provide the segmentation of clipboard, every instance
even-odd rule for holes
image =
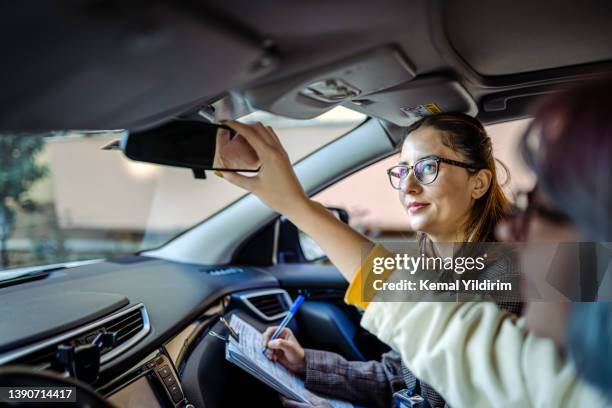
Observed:
[[[234,364],[277,391],[286,397],[297,401],[310,404],[315,394],[306,389],[302,380],[297,376],[278,363],[270,360],[261,352],[261,348],[264,336],[254,327],[236,315],[232,315],[229,325],[236,335],[230,335],[226,341],[225,354],[226,360]],[[350,408],[352,404],[340,400],[328,399],[327,401],[335,408]]]

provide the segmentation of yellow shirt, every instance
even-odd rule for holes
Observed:
[[[375,275],[370,271],[372,271],[374,259],[378,257],[385,257],[390,255],[391,253],[382,246],[377,244],[368,254],[361,267],[354,276],[345,294],[344,300],[348,304],[354,305],[362,309],[366,309],[369,303],[368,299],[371,299],[374,293],[372,285],[365,286],[364,283],[369,283],[370,280],[374,278],[386,280],[386,279],[393,270],[386,270],[382,275]],[[365,277],[363,271],[368,271]]]
[[[360,324],[402,355],[403,362],[417,377],[433,386],[448,402],[453,408],[470,407],[610,407],[598,392],[578,379],[573,365],[560,355],[551,339],[536,336],[522,327],[522,321],[516,321],[514,316],[497,308],[493,303],[487,302],[367,302],[363,292],[363,282],[368,280],[372,273],[363,276],[363,271],[370,271],[373,258],[390,253],[378,245],[372,250],[350,284],[345,296],[345,302],[366,309]]]

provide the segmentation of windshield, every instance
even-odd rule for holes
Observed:
[[[118,132],[51,132],[42,134],[0,134],[0,269],[60,263],[120,256],[159,246],[243,196],[245,191],[217,177],[209,177],[205,180],[194,179],[191,170],[134,162],[124,157],[122,153],[100,149],[120,137]],[[262,112],[255,112],[241,119],[246,122],[260,121],[275,128],[293,163],[341,136],[362,123],[366,116],[340,106],[312,120],[293,120]],[[14,270],[3,274],[14,278]]]

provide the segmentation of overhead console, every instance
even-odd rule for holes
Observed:
[[[475,116],[478,112],[477,105],[470,95],[458,81],[440,76],[431,76],[413,80],[404,84],[350,101],[343,105],[368,115],[384,119],[398,126],[408,126],[420,117],[441,112],[462,112]]]
[[[361,112],[367,115],[380,118],[398,126],[407,126],[420,117],[434,113],[456,111],[476,115],[478,111],[477,106],[472,97],[458,81],[444,76],[432,75],[417,79],[415,69],[396,47],[390,45],[378,48],[312,71],[247,90],[244,94],[252,106],[283,116],[299,119],[309,119],[318,116],[339,105]]]
[[[299,119],[311,119],[324,113],[334,107],[352,100],[360,99],[411,80],[415,77],[414,69],[406,58],[393,46],[384,46],[366,52],[311,71],[260,86],[246,91],[245,96],[254,107],[283,116]]]
[[[443,112],[462,112],[475,116],[478,112],[478,107],[470,95],[458,81],[440,76],[430,76],[405,83],[393,88],[378,92],[361,99],[351,101],[344,106],[368,115],[384,119],[399,126],[407,126],[422,116]]]

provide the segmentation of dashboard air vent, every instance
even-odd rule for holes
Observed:
[[[59,344],[69,344],[75,346],[91,343],[100,332],[116,332],[116,342],[114,346],[101,349],[101,363],[106,363],[131,347],[148,334],[150,330],[150,325],[147,313],[143,304],[138,304],[81,327],[40,342],[0,355],[0,364],[11,362],[44,368],[54,366],[55,353]]]
[[[110,332],[116,332],[116,344],[111,348],[105,348],[101,350],[103,356],[110,351],[119,347],[127,342],[143,330],[145,324],[143,315],[140,309],[136,309],[112,320],[108,323],[98,328],[86,337],[81,335],[80,340],[83,340],[87,343],[92,342],[96,335],[103,331]]]
[[[287,292],[281,289],[268,289],[270,290],[253,291],[243,294],[240,297],[247,306],[258,316],[267,321],[271,321],[283,318],[287,314],[292,302],[292,301]]]

